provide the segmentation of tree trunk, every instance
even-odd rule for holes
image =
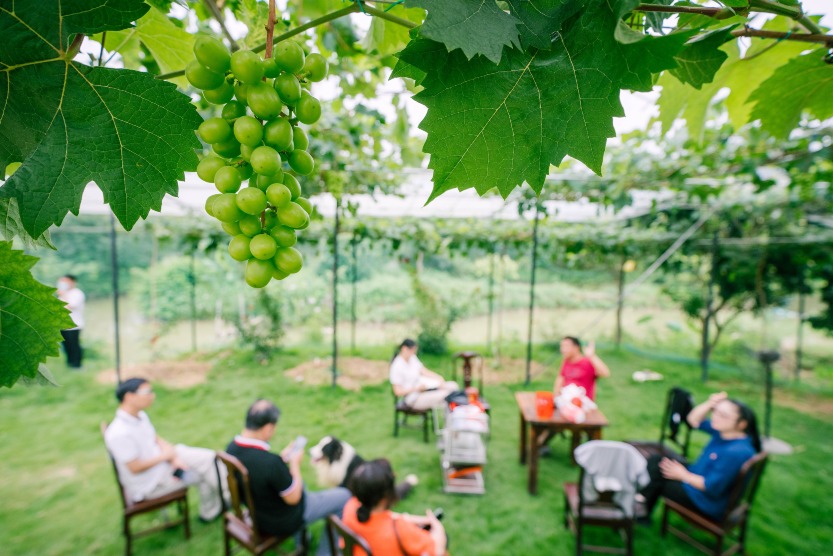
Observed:
[[[624,301],[625,271],[624,266],[627,258],[623,255],[622,259],[620,262],[618,276],[618,293],[617,298],[616,321],[615,340],[617,348],[621,347],[622,329],[622,316]]]

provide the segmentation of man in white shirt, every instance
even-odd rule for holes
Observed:
[[[58,280],[57,289],[58,298],[65,302],[75,326],[74,328],[60,331],[64,339],[63,343],[68,367],[77,369],[81,367],[83,354],[80,344],[80,333],[84,325],[84,317],[85,295],[77,286],[76,276],[71,275],[64,275]]]
[[[211,521],[220,515],[222,509],[213,450],[191,447],[180,444],[173,445],[158,436],[145,411],[153,403],[155,396],[151,384],[143,378],[132,378],[120,383],[116,390],[119,407],[113,420],[105,431],[105,443],[116,464],[120,480],[130,501],[138,501],[164,495],[186,485],[197,484],[200,495],[200,520]],[[228,498],[225,467],[220,466],[222,488],[224,495]]]

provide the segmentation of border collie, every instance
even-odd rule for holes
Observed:
[[[311,461],[316,470],[319,487],[335,487],[339,486],[349,488],[350,479],[357,467],[364,463],[365,459],[358,455],[353,446],[344,441],[332,436],[326,436],[309,450]],[[410,474],[404,480],[396,485],[396,492],[399,499],[404,499],[418,482],[417,476]]]

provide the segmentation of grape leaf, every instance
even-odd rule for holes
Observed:
[[[828,49],[822,48],[794,58],[779,68],[751,94],[749,101],[756,103],[752,113],[753,118],[760,118],[762,127],[775,136],[786,137],[798,125],[802,112],[806,111],[822,121],[833,116],[833,66],[823,61]]]
[[[194,57],[193,52],[194,36],[172,22],[165,14],[154,8],[150,10],[140,19],[136,23],[134,28],[121,31],[109,31],[105,38],[105,47],[109,51],[117,51],[121,52],[123,48],[133,45],[138,48],[137,40],[144,44],[157,63],[162,74],[182,70]],[[188,85],[187,80],[183,77],[170,79],[184,90]],[[139,69],[137,65],[129,65],[126,60],[125,66],[134,69]],[[101,36],[95,37],[100,42]]]
[[[0,53],[0,166],[19,159],[25,162],[0,189],[0,197],[17,199],[21,223],[29,235],[37,238],[53,224],[60,224],[68,212],[78,213],[83,190],[89,181],[96,181],[105,199],[125,229],[130,229],[138,219],[146,217],[150,209],[160,210],[164,194],[177,194],[177,180],[184,178],[184,170],[193,170],[198,162],[194,149],[201,147],[193,131],[202,120],[186,95],[179,94],[173,84],[156,80],[146,73],[84,66],[62,56],[69,33],[93,33],[127,26],[138,10],[128,10],[136,1],[111,2],[99,0],[103,6],[89,8],[90,20],[63,15],[78,2],[64,2],[47,10],[39,1],[16,2],[14,13],[0,6],[0,33],[4,38]]]
[[[63,302],[54,296],[55,289],[38,283],[29,271],[38,259],[12,248],[11,242],[0,241],[0,387],[13,385],[21,376],[35,377],[40,365],[47,357],[59,355],[58,343],[63,340],[59,330],[74,327]]]
[[[30,237],[25,231],[20,220],[17,199],[13,198],[8,199],[4,198],[0,198],[0,237],[8,241],[12,241],[15,237],[19,237],[25,247],[41,246],[55,249],[55,247],[51,242],[48,231],[39,237],[35,238]]]
[[[406,0],[407,7],[422,7],[428,12],[420,31],[421,36],[444,44],[449,52],[460,48],[469,60],[479,53],[496,64],[500,62],[504,46],[520,48],[518,25],[520,21],[512,15],[505,12],[499,8],[494,0]]]
[[[607,138],[615,134],[611,118],[625,115],[619,100],[620,89],[651,90],[653,72],[674,66],[673,57],[688,39],[688,35],[645,38],[632,44],[622,44],[616,41],[614,34],[623,9],[633,2],[590,3],[583,12],[566,21],[551,50],[506,50],[499,65],[481,57],[468,60],[458,51],[448,52],[435,42],[421,37],[413,40],[399,56],[401,60],[425,72],[426,76],[421,83],[426,88],[413,98],[429,109],[419,127],[428,133],[423,151],[431,155],[429,167],[434,170],[432,199],[451,188],[465,189],[475,187],[480,194],[495,186],[505,197],[516,186],[526,182],[536,191],[540,191],[551,164],[559,164],[568,153],[599,173]]]
[[[549,50],[553,42],[552,35],[561,28],[562,23],[583,9],[588,0],[506,0],[512,12],[520,21],[518,28],[520,32],[522,48],[526,49],[531,46],[540,49]]]
[[[399,24],[384,20],[378,17],[373,17],[368,31],[360,43],[366,52],[376,52],[382,56],[389,56],[399,51],[406,46],[410,39],[409,34],[409,29]],[[387,12],[395,16],[418,24],[422,23],[425,17],[425,11],[419,8],[406,8],[402,5],[396,5]]]
[[[730,34],[735,25],[727,27],[711,31],[695,38],[688,42],[676,57],[678,67],[672,69],[669,71],[682,82],[689,84],[699,90],[704,84],[712,82],[716,73],[729,56],[719,48],[732,38]]]

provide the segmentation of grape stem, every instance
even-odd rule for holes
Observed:
[[[239,48],[236,42],[226,27],[223,13],[219,8],[215,0],[203,0],[203,2],[218,23],[225,37],[230,43],[232,52],[238,50]],[[184,75],[184,69],[182,73]]]
[[[266,38],[265,53],[264,57],[268,59],[272,57],[273,45],[274,47],[273,41],[276,13],[275,0],[269,0],[269,9],[266,27]]]

